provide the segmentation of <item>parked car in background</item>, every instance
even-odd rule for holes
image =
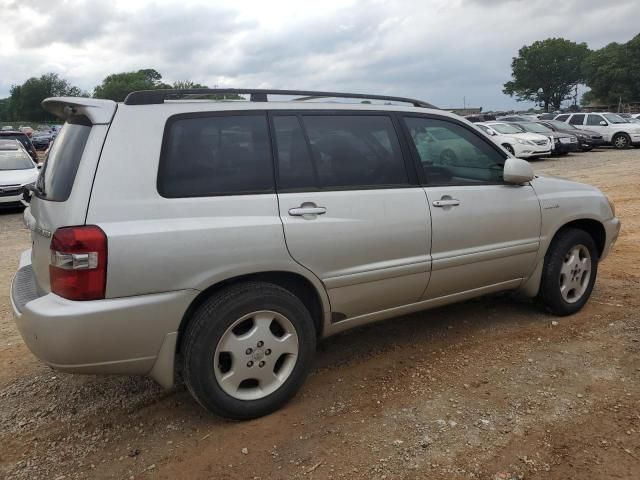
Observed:
[[[38,162],[38,157],[37,152],[30,139],[25,133],[18,131],[0,131],[0,139],[13,139],[18,140],[36,163]]]
[[[532,121],[537,120],[537,117],[536,117],[532,115],[508,115],[506,116],[502,116],[497,118],[497,121],[506,122],[519,122]]]
[[[486,114],[480,113],[482,114],[478,114],[468,115],[464,118],[473,123],[491,121],[495,121],[496,117],[492,114]]]
[[[571,134],[577,137],[579,145],[579,150],[584,151],[589,151],[596,147],[603,145],[604,141],[602,136],[600,133],[590,130],[580,129],[574,125],[568,124],[568,123],[556,120],[541,120],[537,122],[557,132]]]
[[[234,90],[254,98],[247,102],[182,101],[178,90],[156,90],[129,94],[123,103],[82,97],[45,99],[43,108],[68,120],[54,144],[23,218],[31,231],[32,249],[23,253],[10,291],[16,323],[27,346],[46,363],[66,372],[150,375],[167,388],[173,386],[177,370],[193,397],[209,411],[235,419],[248,419],[272,413],[296,394],[312,367],[317,340],[368,323],[497,292],[515,290],[557,315],[570,315],[583,309],[594,287],[599,261],[609,254],[621,227],[610,201],[594,186],[534,174],[529,162],[514,158],[469,122],[417,100],[372,96],[395,104],[382,105],[341,102],[268,102],[266,91]],[[441,152],[452,146],[470,154],[460,162],[442,162]],[[514,138],[539,138],[550,148],[548,138],[516,131]],[[296,97],[315,96],[317,92],[295,92]],[[332,94],[345,100],[351,94]]]
[[[583,127],[601,133],[606,144],[609,144],[618,149],[624,149],[633,145],[640,146],[640,125],[628,122],[617,114],[608,112],[582,113],[563,114],[556,116],[555,120],[566,122],[579,128]]]
[[[559,113],[543,113],[545,114],[538,115],[538,120],[551,120],[555,118]]]
[[[577,136],[563,133],[556,132],[548,127],[535,122],[512,122],[512,124],[517,126],[526,132],[539,134],[548,137],[553,143],[553,153],[559,155],[564,155],[578,150],[578,143]]]
[[[38,167],[31,157],[18,140],[14,140],[0,139],[0,207],[13,207],[23,205],[23,196],[25,188],[35,183],[39,173]]]
[[[29,137],[31,137],[32,136],[34,131],[32,127],[28,126],[20,126],[18,130],[24,133]]]
[[[46,150],[49,146],[54,137],[53,133],[45,132],[35,132],[31,139],[32,143],[37,150]]]
[[[520,128],[509,123],[501,122],[484,122],[474,124],[478,127],[485,133],[491,137],[494,142],[500,145],[513,155],[519,158],[534,158],[551,154],[553,145],[552,141],[546,136],[534,133],[529,133],[525,132]]]
[[[8,126],[2,126],[0,129],[0,131],[14,131],[15,129],[16,128],[10,125],[6,125]]]

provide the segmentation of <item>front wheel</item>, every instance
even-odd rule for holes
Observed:
[[[612,140],[612,145],[617,149],[625,149],[629,147],[631,142],[629,137],[627,134],[621,133],[622,134],[617,134]]]
[[[593,239],[587,232],[577,229],[567,229],[559,232],[553,240],[546,254],[539,295],[539,299],[546,310],[556,315],[563,316],[575,313],[581,309],[590,297],[596,279],[598,263],[598,252]]]
[[[183,371],[186,385],[193,396],[205,409],[224,417],[240,420],[260,417],[276,410],[293,397],[303,383],[309,371],[315,350],[316,340],[314,323],[309,312],[301,301],[289,291],[276,285],[260,282],[249,282],[230,287],[210,297],[196,311],[182,339]]]

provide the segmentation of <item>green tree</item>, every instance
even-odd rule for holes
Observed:
[[[615,42],[592,52],[585,59],[582,66],[585,78],[585,83],[592,89],[582,97],[582,103],[599,102],[607,104],[627,103],[634,101],[640,101],[640,33],[626,43],[620,44]]]
[[[101,85],[95,87],[93,94],[94,98],[99,98],[110,99],[119,102],[123,101],[129,92],[140,90],[148,90],[162,88],[172,88],[171,86],[162,82],[162,77],[160,73],[153,69],[143,69],[133,72],[126,72],[108,75],[102,82]]]
[[[577,43],[561,38],[550,38],[542,41],[536,41],[531,45],[522,47],[512,61],[512,80],[505,83],[503,93],[511,96],[515,96],[518,101],[532,101],[543,107],[545,111],[549,111],[549,107],[559,109],[563,100],[570,98],[576,85],[583,82],[582,63],[589,53],[589,49],[585,43]]]
[[[19,120],[42,121],[53,120],[56,118],[42,109],[41,102],[46,98],[56,96],[88,96],[88,94],[77,87],[71,85],[67,80],[60,78],[58,74],[54,73],[47,73],[38,78],[33,77],[28,79],[21,85],[13,85],[10,90],[10,95],[6,109],[8,113],[9,120]]]
[[[10,119],[10,98],[3,98],[5,99],[0,99],[0,121],[9,121]]]
[[[172,88],[177,89],[191,89],[204,88],[208,88],[206,85],[202,85],[189,80],[183,80],[181,81],[175,81],[173,84]]]

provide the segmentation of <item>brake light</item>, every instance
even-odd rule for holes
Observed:
[[[103,230],[96,226],[61,227],[55,231],[51,243],[51,257],[49,269],[50,275],[51,291],[59,296],[73,300],[93,300],[105,298],[107,263],[107,238]]]

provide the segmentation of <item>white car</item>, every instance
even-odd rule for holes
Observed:
[[[474,124],[485,133],[490,136],[493,141],[503,147],[513,155],[519,158],[533,158],[546,155],[550,155],[553,147],[552,143],[548,137],[540,134],[524,132],[516,126],[501,122],[485,122]]]
[[[0,140],[0,206],[7,207],[24,205],[23,197],[23,193],[25,186],[32,184],[36,181],[39,173],[38,166],[35,164],[30,156],[18,141],[14,140]]]
[[[579,128],[583,128],[601,133],[606,144],[610,144],[617,149],[624,149],[632,146],[640,146],[640,125],[628,122],[627,120],[617,114],[608,112],[593,112],[589,113],[584,113],[562,114],[555,117],[555,120],[563,121]]]

